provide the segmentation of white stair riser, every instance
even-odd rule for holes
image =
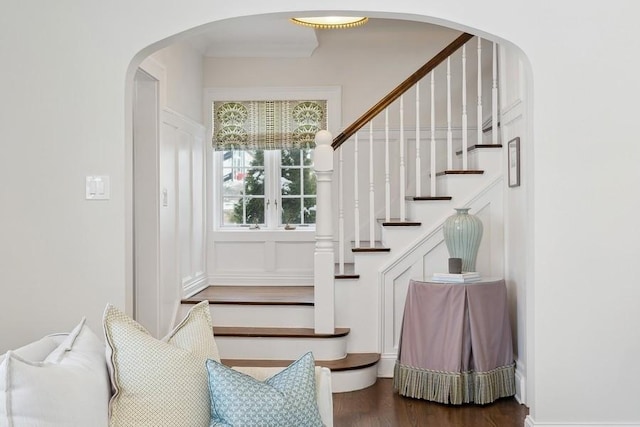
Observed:
[[[338,371],[332,371],[332,389],[333,393],[339,393],[360,390],[372,386],[377,380],[377,375],[378,369],[376,364],[367,368],[361,369]]]
[[[314,306],[276,305],[246,305],[224,304],[210,304],[210,311],[214,326],[249,327],[279,327],[302,328],[314,328]],[[193,305],[186,304],[182,304],[178,318],[182,318]]]
[[[466,201],[471,197],[476,194],[478,188],[482,188],[495,178],[496,175],[486,172],[481,175],[448,175],[437,178],[443,183],[443,194],[452,195],[455,197],[454,203],[456,207],[463,206]]]
[[[439,223],[448,215],[454,212],[453,209],[460,200],[452,200],[450,201],[415,201],[407,203],[407,211],[411,218],[420,218],[418,219],[422,224],[421,230],[421,235],[431,229],[434,225]]]
[[[383,246],[392,248],[395,252],[395,248],[403,247],[420,237],[424,232],[423,226],[388,226],[386,227],[382,227],[382,237],[381,239]]]
[[[257,337],[238,337],[216,336],[216,341],[222,359],[258,359],[281,360],[295,360],[309,351],[312,351],[316,360],[337,360],[346,357],[346,346],[347,340],[346,336],[331,338],[291,338]]]
[[[495,172],[500,171],[499,164],[502,160],[503,153],[502,148],[480,148],[469,152],[468,153],[468,169],[473,170],[475,169]],[[454,169],[462,169],[462,155],[457,155],[454,161]]]

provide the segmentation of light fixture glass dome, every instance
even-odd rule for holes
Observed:
[[[362,25],[368,21],[367,17],[334,16],[323,16],[321,17],[301,17],[291,18],[290,21],[300,25],[307,26],[318,29],[331,29],[350,28]]]

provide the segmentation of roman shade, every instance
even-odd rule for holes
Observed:
[[[315,144],[314,140],[316,132],[327,128],[326,109],[326,100],[289,100],[285,101],[214,101],[213,106],[213,128],[212,145],[215,150],[307,148],[314,148]]]

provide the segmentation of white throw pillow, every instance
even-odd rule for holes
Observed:
[[[218,350],[214,339],[208,302],[204,301],[194,306],[179,325],[166,337],[161,340],[154,338],[139,324],[122,312],[110,305],[106,306],[103,322],[107,345],[107,362],[114,394],[110,403],[110,422],[112,427],[162,426],[173,427],[208,427],[210,420],[210,408],[206,364],[207,359],[219,360]]]
[[[46,427],[108,426],[108,417],[109,383],[104,355],[104,346],[100,339],[86,326],[84,318],[57,348],[52,345],[55,341],[51,338],[45,338],[21,349],[7,353],[0,364],[0,426],[19,427],[35,426]]]

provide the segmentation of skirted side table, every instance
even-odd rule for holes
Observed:
[[[394,372],[394,388],[400,395],[448,404],[459,404],[468,403],[487,404],[497,399],[515,394],[515,365],[513,356],[512,337],[508,313],[506,288],[504,280],[489,279],[477,282],[457,284],[411,281],[408,288],[398,354]]]

